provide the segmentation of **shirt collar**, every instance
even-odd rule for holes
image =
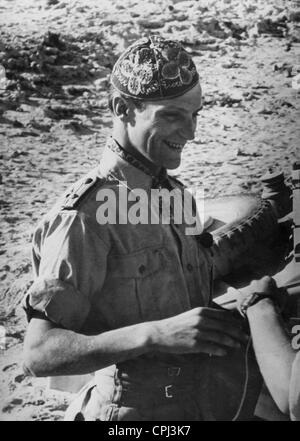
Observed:
[[[101,176],[110,176],[121,181],[126,181],[127,185],[130,189],[137,188],[141,188],[146,189],[162,187],[167,188],[174,188],[174,186],[171,182],[165,169],[163,169],[158,176],[155,176],[148,167],[135,157],[122,148],[111,136],[107,142],[101,158],[99,169]]]

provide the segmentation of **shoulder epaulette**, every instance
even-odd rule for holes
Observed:
[[[79,207],[79,205],[95,186],[97,184],[106,182],[106,178],[100,178],[94,175],[88,176],[78,182],[71,189],[66,195],[61,207],[62,210],[71,210]]]

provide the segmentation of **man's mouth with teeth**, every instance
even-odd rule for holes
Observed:
[[[165,142],[169,148],[170,148],[177,151],[182,151],[183,147],[184,149],[184,144],[181,144],[168,141],[165,140]]]

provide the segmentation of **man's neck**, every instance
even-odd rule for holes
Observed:
[[[162,167],[156,165],[142,154],[128,142],[125,141],[127,140],[122,139],[122,137],[117,135],[116,133],[113,133],[112,136],[119,145],[122,148],[134,157],[144,165],[149,171],[153,176],[157,176],[161,173]]]

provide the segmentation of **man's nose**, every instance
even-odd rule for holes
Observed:
[[[183,136],[184,134],[185,139],[189,140],[193,140],[195,136],[196,126],[197,124],[196,119],[192,118],[188,120],[185,120],[183,126],[182,124],[182,128],[181,132]]]

